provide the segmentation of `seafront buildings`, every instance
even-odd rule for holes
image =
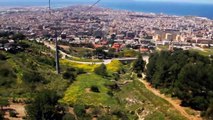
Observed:
[[[206,47],[213,46],[213,21],[209,19],[205,18],[190,16],[179,16],[159,14],[123,11],[114,10],[96,7],[86,12],[87,6],[74,6],[70,7],[52,10],[51,12],[46,8],[40,8],[36,7],[32,8],[18,8],[8,9],[0,12],[0,31],[12,31],[21,32],[25,34],[29,39],[41,40],[46,39],[50,39],[54,34],[54,29],[58,28],[57,29],[58,33],[62,35],[58,39],[72,43],[92,43],[98,46],[106,45],[110,40],[116,41],[116,45],[111,45],[119,49],[123,45],[138,45],[146,51],[146,48],[149,48],[151,42],[155,45],[171,45],[182,48],[186,49],[193,46]]]

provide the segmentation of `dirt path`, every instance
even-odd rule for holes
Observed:
[[[16,104],[12,103],[12,104],[9,105],[11,106],[5,107],[3,108],[7,110],[6,111],[4,118],[5,116],[5,119],[12,120],[22,120],[23,117],[26,116],[25,111],[25,105],[21,104]],[[17,117],[15,118],[10,117],[9,112],[9,110],[15,110],[17,113]]]
[[[184,108],[180,106],[179,102],[176,102],[178,101],[172,99],[172,98],[166,96],[160,93],[159,90],[155,89],[150,86],[150,83],[149,83],[144,80],[140,80],[145,86],[147,89],[157,96],[162,98],[163,99],[164,99],[169,102],[172,106],[184,116],[188,119],[191,120],[201,120],[203,119],[198,116],[189,115],[184,109]]]

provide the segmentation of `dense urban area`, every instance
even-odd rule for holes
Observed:
[[[132,12],[123,10],[115,10],[98,7],[91,8],[88,6],[73,6],[65,8],[51,9],[43,7],[8,8],[0,9],[0,120],[19,120],[23,119],[30,120],[137,120],[200,120],[204,119],[209,120],[213,120],[213,20],[205,18],[192,16],[180,16],[160,14],[136,12]],[[59,68],[57,66],[55,58],[59,51]]]

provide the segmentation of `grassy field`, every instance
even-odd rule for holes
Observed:
[[[169,48],[169,46],[167,45],[158,45],[157,47],[161,50],[168,50]]]
[[[0,96],[3,96],[11,98],[31,98],[33,94],[43,89],[48,89],[55,90],[62,95],[64,91],[67,87],[68,85],[68,81],[62,78],[62,76],[55,73],[54,64],[54,58],[52,58],[54,52],[42,45],[34,42],[25,41],[21,41],[29,46],[25,51],[19,52],[15,54],[7,53],[3,51],[0,51],[0,52],[5,54],[7,58],[6,60],[2,61],[0,61],[0,70],[5,71],[6,71],[4,74],[0,75],[0,81],[4,82],[3,85],[0,85]],[[23,76],[27,73],[31,73],[33,72],[38,73],[36,74],[43,77],[41,79],[45,81],[44,84],[40,82],[31,83],[27,83],[27,82],[23,80]]]
[[[123,86],[121,91],[116,94],[116,95],[123,104],[125,104],[125,108],[130,111],[138,111],[140,115],[141,116],[147,120],[183,120],[187,119],[185,118],[178,113],[167,101],[156,96],[145,88],[145,87],[142,83],[137,80],[134,80],[134,82],[126,84],[127,85]]]
[[[71,67],[82,69],[87,72],[93,72],[94,71],[94,67],[95,68],[99,65],[92,64],[94,65],[90,64],[81,64],[73,62],[71,62],[67,60],[60,60],[60,62],[62,66]]]
[[[74,104],[92,105],[95,106],[112,106],[117,104],[117,101],[106,93],[110,90],[108,88],[103,85],[108,82],[110,82],[109,81],[97,75],[93,74],[84,74],[79,76],[78,76],[75,82],[69,87],[65,93],[65,95],[61,101],[63,103],[71,105]],[[98,93],[90,91],[90,89],[92,86],[96,86],[99,88],[100,92]]]
[[[91,72],[90,73],[94,71],[95,68],[99,66],[100,65],[94,64],[83,64],[67,61],[69,60],[60,60],[60,62],[62,66],[71,67],[82,69],[87,72]],[[107,69],[107,70],[109,73],[118,72],[122,67],[123,66],[122,63],[117,60],[113,60],[111,63],[106,65]]]
[[[209,56],[209,55],[213,55],[213,48],[208,48],[210,49],[204,49],[204,51],[199,50],[195,49],[190,49],[190,51],[198,52],[200,55]]]
[[[70,56],[68,59],[81,62],[103,62],[103,60],[95,59],[90,59],[84,58],[74,57],[70,58]]]

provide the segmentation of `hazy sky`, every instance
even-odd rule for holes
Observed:
[[[151,1],[164,2],[181,2],[194,3],[211,3],[212,5],[213,1],[213,0],[132,0],[135,1]]]
[[[123,1],[147,1],[156,2],[154,1],[161,2],[180,2],[195,3],[206,3],[211,4],[209,3],[213,4],[213,0],[101,0],[104,2],[109,1],[111,2],[116,1],[114,2]],[[9,1],[14,2],[30,2],[33,1],[31,2],[39,1],[43,1],[41,2],[45,1],[49,1],[47,0],[0,0],[0,2],[11,2]],[[97,0],[51,0],[54,1],[72,1],[74,2],[77,1],[75,2],[82,1],[80,2],[85,1],[92,1],[90,2],[95,1]]]

